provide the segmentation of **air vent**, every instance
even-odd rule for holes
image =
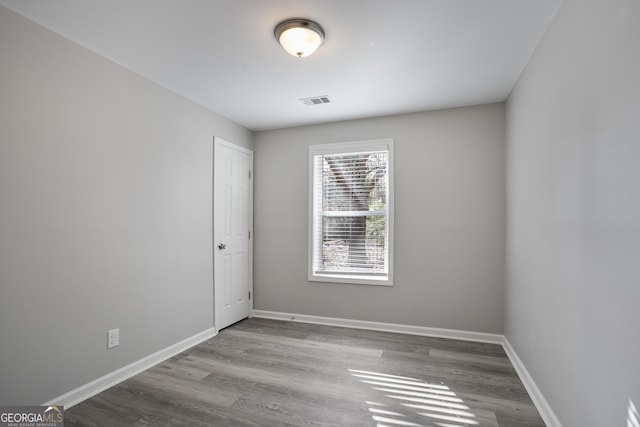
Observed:
[[[307,98],[305,98],[299,99],[306,105],[316,105],[327,104],[332,102],[328,96],[324,95],[323,96],[319,96]]]

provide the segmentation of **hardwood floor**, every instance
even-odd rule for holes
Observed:
[[[215,337],[65,411],[65,425],[70,426],[365,426],[391,427],[416,426],[453,427],[473,426],[532,427],[544,424],[501,346],[490,344],[261,319],[246,319],[222,331]]]

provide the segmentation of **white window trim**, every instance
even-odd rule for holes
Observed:
[[[309,145],[309,174],[308,203],[308,281],[348,284],[387,286],[394,286],[394,193],[394,142],[392,138],[383,139],[315,145]],[[318,274],[313,271],[313,237],[314,187],[314,156],[319,155],[336,154],[363,151],[379,151],[388,150],[388,184],[389,188],[388,201],[388,216],[387,220],[388,234],[388,277],[378,277],[366,275],[344,274]]]

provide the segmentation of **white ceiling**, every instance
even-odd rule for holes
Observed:
[[[107,0],[0,0],[1,4],[82,45],[253,130],[262,130],[325,122],[496,102],[505,100],[563,0]],[[278,44],[273,35],[275,25],[286,18],[301,17],[318,21],[326,31],[326,41],[314,55],[301,59],[288,55]],[[299,99],[327,94],[333,103],[307,107]]]

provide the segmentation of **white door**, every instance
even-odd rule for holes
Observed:
[[[249,316],[250,312],[250,295],[252,280],[251,240],[252,214],[252,180],[253,152],[216,137],[214,152],[214,205],[213,209],[214,233],[214,269],[215,327],[219,330]]]

